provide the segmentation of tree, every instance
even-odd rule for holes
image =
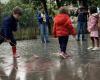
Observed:
[[[61,6],[61,1],[60,0],[56,0],[56,2],[59,9]]]

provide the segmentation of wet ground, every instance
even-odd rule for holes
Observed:
[[[68,48],[67,52],[73,57],[63,60],[65,59],[61,59],[54,53],[57,53],[59,51],[59,47],[58,43],[56,39],[51,39],[51,42],[48,44],[43,44],[39,41],[41,40],[34,40],[18,41],[17,49],[17,53],[20,54],[21,57],[17,59],[13,59],[12,57],[11,48],[9,44],[8,43],[4,43],[1,45],[0,46],[0,80],[100,80],[100,51],[88,51],[87,48],[88,44],[90,44],[90,43],[89,39],[88,41],[81,42],[83,41],[78,42],[71,38],[69,41],[68,46]],[[36,56],[37,55],[40,57],[36,58]]]

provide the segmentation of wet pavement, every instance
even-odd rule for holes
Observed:
[[[59,46],[57,40],[52,38],[50,43],[46,44],[43,44],[39,41],[41,40],[30,40],[18,41],[17,48],[17,53],[20,54],[21,57],[17,59],[13,59],[12,57],[11,48],[9,44],[8,43],[4,43],[1,45],[0,46],[0,80],[100,80],[100,51],[88,51],[87,48],[90,43],[89,39],[88,41],[81,42],[83,41],[78,42],[71,38],[69,41],[67,51],[73,57],[66,59],[61,59],[54,53],[57,53],[59,50]],[[36,55],[40,56],[36,58]]]

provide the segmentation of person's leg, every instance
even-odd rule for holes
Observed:
[[[69,36],[68,38],[68,36],[64,37],[63,38],[62,46],[62,50],[66,55],[66,49],[68,41]]]
[[[49,37],[48,39],[49,34],[48,27],[46,23],[44,29],[45,27],[45,32],[44,30],[45,34],[44,35],[46,43],[50,42],[49,41]]]
[[[62,37],[60,37],[58,38],[60,49],[61,53],[63,50],[63,45],[62,47],[63,42],[62,39],[63,41]]]
[[[64,37],[59,37],[59,39],[58,37],[60,46],[61,54],[60,55],[64,58],[66,58],[66,49],[68,41],[68,36]]]
[[[94,37],[91,37],[92,45],[92,47],[95,47],[95,42]]]
[[[82,26],[81,24],[82,28],[82,39],[84,42],[85,38],[85,34],[86,30],[85,32],[86,24],[85,22],[82,22]]]
[[[40,24],[40,31],[41,39],[42,43],[45,43],[44,36],[44,24]]]
[[[95,37],[96,47],[100,47],[99,38],[100,37]]]
[[[80,41],[80,37],[81,31],[81,24],[82,23],[78,22],[77,29],[78,34],[77,35],[77,41]]]
[[[17,42],[16,44],[16,40],[13,36],[11,39],[10,45],[12,46],[12,51],[13,57],[18,58],[16,57],[20,57],[16,54],[16,49],[17,51],[16,46]]]
[[[59,54],[62,58],[66,58],[66,56],[64,55],[63,42],[63,37],[59,37],[58,40],[59,40],[60,50],[60,54]]]
[[[99,37],[94,37],[94,39],[95,47],[91,50],[99,50]]]

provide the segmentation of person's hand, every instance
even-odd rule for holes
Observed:
[[[7,42],[11,42],[11,40],[7,39],[6,40]]]

